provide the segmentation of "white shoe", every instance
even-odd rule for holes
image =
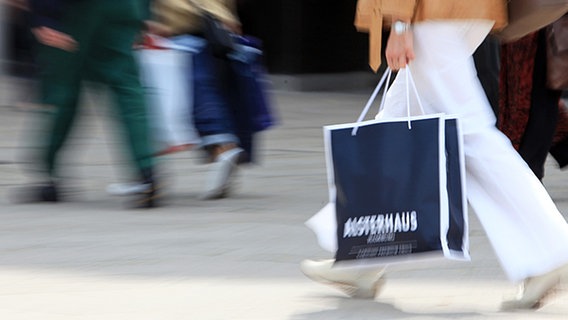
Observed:
[[[243,149],[239,148],[232,148],[218,155],[214,162],[211,164],[207,178],[206,187],[201,199],[205,200],[222,198],[226,196],[229,191],[232,177],[237,166],[238,159]]]
[[[301,262],[301,271],[309,278],[317,282],[333,286],[342,291],[351,297],[362,299],[373,299],[383,286],[386,281],[382,278],[385,268],[378,268],[360,270],[336,268],[332,266],[336,260],[330,259],[321,261],[305,260]]]
[[[526,279],[523,284],[523,289],[519,298],[514,300],[504,301],[501,307],[502,310],[529,309],[536,309],[542,307],[544,301],[550,294],[554,292],[557,287],[563,279],[568,279],[568,264],[559,268],[540,276],[532,277]]]
[[[125,196],[137,194],[142,193],[147,191],[151,189],[151,184],[146,184],[138,182],[129,182],[127,183],[117,183],[109,184],[106,189],[107,193],[111,195],[118,196]]]

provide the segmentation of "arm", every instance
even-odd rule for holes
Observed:
[[[393,70],[398,70],[403,68],[415,58],[413,43],[413,36],[412,29],[410,29],[410,20],[403,17],[399,17],[393,16],[392,25],[385,52],[386,59],[389,67]],[[396,28],[400,26],[408,26],[408,29]]]
[[[410,26],[417,4],[417,0],[383,0],[382,5],[383,14],[387,17],[391,17],[391,30],[387,44],[385,54],[389,67],[393,70],[397,70],[404,67],[415,58],[413,43],[413,36],[411,28],[403,31],[401,27],[397,29],[393,24],[405,24],[406,26]]]

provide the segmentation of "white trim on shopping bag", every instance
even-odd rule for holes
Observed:
[[[458,142],[459,150],[458,150],[460,169],[462,203],[462,209],[464,222],[464,226],[462,242],[462,248],[461,252],[457,251],[450,250],[451,255],[449,258],[464,260],[470,261],[471,259],[469,252],[470,245],[469,240],[469,217],[467,197],[466,175],[465,164],[465,158],[463,138],[463,133],[460,118],[456,115],[447,115],[445,119],[455,119],[457,128]]]
[[[324,129],[331,130],[350,128],[362,127],[379,123],[403,122],[407,122],[408,120],[413,121],[430,119],[441,118],[446,118],[446,115],[443,113],[437,113],[433,114],[429,114],[419,115],[401,118],[375,119],[358,122],[329,125],[324,126]]]
[[[324,147],[326,166],[329,194],[329,203],[335,203],[336,195],[337,193],[335,185],[334,176],[334,168],[332,156],[331,130],[334,130],[329,126],[323,126],[324,142]]]
[[[457,124],[458,142],[459,148],[460,168],[460,172],[462,192],[462,208],[464,215],[464,227],[462,247],[462,253],[465,260],[471,260],[469,252],[470,245],[469,240],[469,217],[467,197],[466,175],[465,162],[465,157],[463,137],[463,130],[461,124],[460,118],[454,115],[452,117],[456,119]]]
[[[445,121],[446,117],[443,116],[438,119],[440,120],[439,127],[439,181],[440,209],[440,241],[444,257],[450,257],[450,251],[447,239],[447,233],[449,229],[449,199],[447,187],[447,166],[445,142]]]
[[[441,241],[444,257],[451,259],[470,261],[471,259],[469,253],[469,225],[468,220],[469,216],[468,211],[468,207],[466,194],[465,169],[465,157],[463,149],[463,137],[460,119],[457,115],[446,115],[445,120],[456,119],[458,146],[458,153],[460,169],[462,205],[462,209],[464,222],[464,228],[462,238],[462,246],[461,251],[449,249],[447,237],[442,237]],[[440,228],[441,235],[447,235],[449,228],[449,202],[447,190],[447,175],[443,175],[443,183],[441,179],[441,186],[444,190],[445,202],[441,194],[441,200],[446,208],[442,209],[441,216],[441,223]],[[444,171],[440,171],[441,174],[446,171],[445,148],[443,148],[444,154]],[[442,215],[444,212],[448,215],[442,219]],[[443,131],[445,131],[445,123]],[[444,133],[444,140],[445,138],[445,132]]]

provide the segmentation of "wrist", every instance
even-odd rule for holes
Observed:
[[[411,29],[410,23],[400,20],[395,20],[392,24],[391,28],[391,32],[395,34],[396,35],[403,35],[408,33]]]

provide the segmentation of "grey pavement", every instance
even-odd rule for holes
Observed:
[[[164,319],[323,320],[358,319],[565,319],[568,312],[568,292],[555,295],[545,307],[537,311],[508,313],[498,311],[500,302],[516,293],[516,286],[507,281],[474,214],[470,214],[471,262],[441,260],[390,266],[384,290],[372,301],[350,299],[333,288],[309,281],[299,270],[300,260],[307,258],[327,258],[331,255],[318,247],[314,234],[303,224],[327,202],[326,176],[322,135],[322,125],[354,121],[372,90],[365,88],[356,92],[272,92],[281,125],[260,135],[259,164],[240,170],[237,187],[232,198],[203,202],[198,197],[205,178],[205,168],[195,150],[161,158],[161,165],[168,187],[167,206],[151,211],[124,210],[124,199],[105,194],[105,185],[128,178],[128,169],[119,138],[119,127],[113,122],[106,94],[91,91],[83,98],[85,107],[67,150],[69,155],[62,159],[67,183],[75,191],[69,201],[61,204],[15,205],[10,199],[15,189],[31,181],[29,157],[33,150],[32,137],[37,134],[41,117],[37,110],[16,108],[12,102],[0,108],[0,319],[12,320],[29,319],[113,319],[160,320]],[[545,184],[561,211],[568,215],[568,175],[548,162]],[[1,94],[5,97],[15,95],[4,78]],[[18,99],[26,99],[28,95],[19,93]]]

